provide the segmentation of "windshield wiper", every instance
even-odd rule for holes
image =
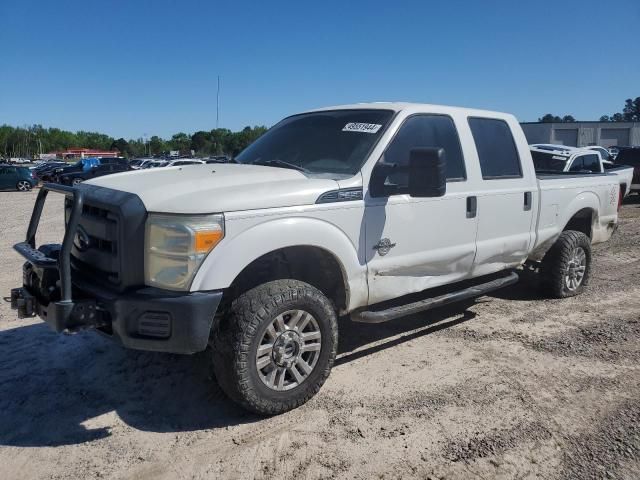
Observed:
[[[309,170],[301,166],[291,163],[278,159],[272,159],[270,160],[261,160],[254,162],[254,166],[255,165],[276,166],[284,168],[288,168],[300,171],[305,173],[309,173]]]

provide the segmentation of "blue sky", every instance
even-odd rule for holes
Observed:
[[[181,130],[188,133],[215,128],[216,83],[218,74],[222,79],[220,126],[236,130],[248,125],[270,125],[283,116],[310,108],[352,102],[392,100],[427,102],[495,109],[514,113],[521,121],[533,121],[546,112],[589,120],[621,110],[625,98],[640,96],[640,43],[637,26],[640,22],[640,4],[637,0],[583,1],[409,1],[393,0],[293,2],[146,1],[4,0],[0,1],[0,124],[22,125],[36,123],[73,130],[93,130],[128,138],[156,134],[166,137]]]

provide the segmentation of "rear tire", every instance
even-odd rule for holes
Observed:
[[[562,233],[545,256],[542,262],[543,285],[550,295],[556,298],[565,298],[581,294],[589,281],[591,269],[591,239],[582,232],[567,230]]]
[[[213,331],[213,364],[216,377],[223,391],[233,400],[249,410],[263,415],[275,415],[291,410],[305,403],[317,393],[330,373],[336,355],[338,340],[338,330],[336,312],[331,302],[320,291],[308,284],[294,280],[278,280],[263,284],[241,295],[232,303],[229,314],[218,322]]]

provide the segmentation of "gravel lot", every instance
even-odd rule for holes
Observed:
[[[71,336],[55,335],[39,319],[19,320],[4,299],[0,308],[0,479],[67,478],[362,478],[572,478],[640,478],[640,199],[634,197],[621,211],[620,229],[609,243],[596,247],[591,288],[582,296],[567,300],[544,300],[527,281],[471,303],[456,305],[382,325],[367,326],[341,321],[339,359],[326,385],[310,403],[288,414],[266,419],[246,413],[224,398],[211,375],[206,353],[190,357],[128,351],[90,332]],[[21,261],[10,246],[23,238],[36,193],[0,192],[2,225],[0,290],[5,297],[21,280]],[[52,194],[41,224],[39,242],[60,240],[63,230],[62,199]]]

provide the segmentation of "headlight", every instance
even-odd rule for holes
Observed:
[[[145,248],[145,281],[147,285],[173,290],[188,290],[194,276],[206,256],[224,237],[224,218],[222,214],[210,215],[196,215],[192,216],[163,214],[150,214],[146,223]]]

